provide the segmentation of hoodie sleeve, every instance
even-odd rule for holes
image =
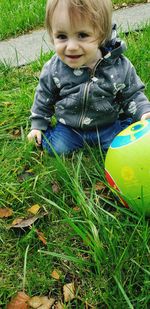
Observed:
[[[35,93],[34,100],[31,110],[31,117],[30,115],[31,123],[31,129],[33,129],[46,130],[50,121],[51,116],[54,114],[54,105],[56,101],[56,99],[58,95],[58,89],[55,84],[53,80],[52,74],[53,70],[53,63],[55,59],[54,56],[52,59],[45,64],[42,70],[37,88]]]
[[[124,71],[126,71],[126,75],[125,82],[124,81],[125,86],[123,90],[122,91],[122,108],[126,114],[130,117],[132,117],[134,121],[136,121],[140,120],[142,115],[148,112],[150,112],[150,103],[144,93],[144,89],[145,89],[144,85],[141,81],[136,72],[134,67],[129,60],[126,57],[124,58],[125,62],[124,64],[126,68]]]

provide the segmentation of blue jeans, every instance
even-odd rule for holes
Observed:
[[[117,120],[116,122],[109,126],[95,130],[87,130],[75,129],[69,126],[64,125],[58,122],[54,128],[49,127],[44,134],[42,139],[42,143],[43,149],[46,149],[50,155],[54,155],[55,151],[59,155],[63,154],[67,154],[79,149],[83,148],[85,144],[93,146],[100,144],[102,151],[107,151],[112,141],[117,134],[124,129],[130,125],[133,120],[129,118],[125,120]]]

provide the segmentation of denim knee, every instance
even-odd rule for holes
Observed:
[[[45,149],[50,153],[48,154],[53,155],[56,153],[59,155],[63,154],[67,154],[76,150],[83,147],[83,140],[79,134],[78,134],[71,128],[62,124],[58,123],[55,128],[48,128],[43,137],[42,142],[43,149]]]
[[[50,155],[54,156],[56,154],[60,155],[62,154],[66,154],[70,152],[70,149],[67,147],[66,146],[62,141],[58,139],[57,142],[53,143],[48,140],[45,139],[47,138],[43,138],[42,143],[43,149],[47,150]]]

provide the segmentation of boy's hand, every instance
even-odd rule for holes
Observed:
[[[34,129],[28,134],[28,136],[27,137],[29,141],[35,141],[38,146],[41,146],[42,140],[42,135],[40,130]]]
[[[150,112],[148,113],[146,113],[142,115],[141,120],[150,119]]]

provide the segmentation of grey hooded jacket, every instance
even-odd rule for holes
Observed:
[[[72,69],[61,61],[56,54],[45,65],[42,71],[37,89],[36,90],[34,101],[31,111],[32,129],[46,130],[50,122],[51,116],[55,114],[57,121],[75,128],[80,128],[85,130],[98,127],[98,128],[110,125],[118,119],[121,111],[125,113],[126,117],[131,117],[134,121],[138,121],[144,113],[150,112],[150,104],[143,92],[144,86],[140,79],[137,75],[133,66],[129,60],[122,54],[126,49],[125,43],[116,37],[111,40],[101,49],[103,58],[99,60],[93,69],[86,67],[82,67],[79,69]]]

